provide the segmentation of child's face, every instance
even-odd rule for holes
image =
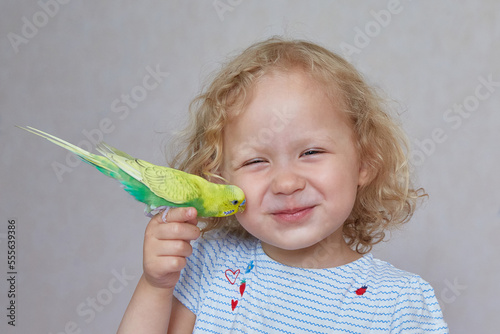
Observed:
[[[224,160],[222,174],[229,182],[242,188],[247,198],[246,211],[237,214],[238,220],[247,231],[262,241],[263,249],[294,250],[317,246],[319,242],[335,233],[339,243],[344,244],[341,227],[350,214],[355,200],[358,186],[364,183],[367,176],[359,161],[353,132],[346,117],[340,110],[340,103],[336,106],[317,82],[297,71],[290,73],[277,73],[264,76],[254,88],[250,102],[242,113],[229,122],[224,131]]]

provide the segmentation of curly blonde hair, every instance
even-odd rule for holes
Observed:
[[[290,71],[300,69],[322,84],[328,94],[343,97],[344,111],[350,120],[357,140],[358,153],[362,163],[369,169],[370,181],[359,188],[353,210],[343,226],[343,232],[348,245],[361,254],[369,252],[373,245],[383,240],[387,229],[407,222],[414,212],[417,199],[426,195],[422,188],[415,189],[411,186],[409,165],[407,156],[408,146],[406,137],[398,125],[384,110],[384,101],[365,81],[357,70],[343,58],[324,48],[310,42],[298,40],[287,40],[275,37],[251,46],[226,64],[213,79],[211,83],[190,105],[192,121],[182,134],[183,145],[184,149],[177,154],[171,162],[171,166],[213,180],[222,164],[223,130],[230,117],[242,109],[258,79],[272,71]],[[222,218],[206,218],[204,231],[221,228],[243,235],[248,235],[234,217]]]

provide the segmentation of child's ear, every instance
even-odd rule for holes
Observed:
[[[362,161],[360,164],[358,178],[358,186],[362,187],[369,183],[371,181],[373,172],[372,170],[367,163]]]

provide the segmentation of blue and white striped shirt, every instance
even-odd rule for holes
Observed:
[[[339,267],[324,269],[306,269],[287,266],[270,259],[262,249],[260,241],[254,239],[242,240],[231,237],[218,238],[213,235],[206,238],[201,238],[193,243],[193,253],[189,258],[174,292],[175,297],[197,316],[194,333],[369,333],[448,333],[448,328],[444,320],[432,287],[418,276],[398,269],[368,254],[353,262]]]

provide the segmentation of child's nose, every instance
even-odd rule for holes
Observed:
[[[277,171],[276,172],[273,180],[272,187],[272,191],[276,194],[281,194],[288,195],[292,194],[297,191],[304,189],[306,182],[304,178],[299,175],[288,169],[282,169]]]

